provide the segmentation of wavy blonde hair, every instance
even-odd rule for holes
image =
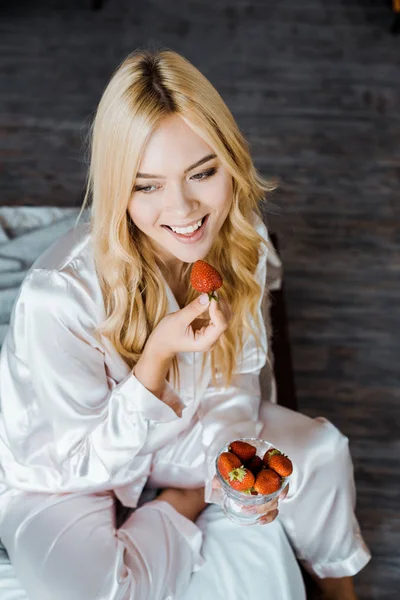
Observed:
[[[217,377],[230,386],[247,333],[255,336],[257,347],[262,348],[258,332],[263,326],[258,317],[261,290],[254,276],[259,258],[260,243],[268,244],[254,229],[254,214],[262,218],[260,205],[265,199],[265,192],[273,190],[276,186],[262,178],[254,168],[248,146],[224,101],[208,80],[185,58],[171,50],[156,51],[138,50],[128,56],[114,73],[101,98],[91,130],[90,163],[86,192],[81,212],[91,202],[90,228],[96,268],[105,302],[106,319],[97,330],[109,339],[130,367],[135,365],[151,332],[168,312],[168,302],[161,269],[155,255],[148,238],[135,226],[127,211],[145,145],[154,130],[167,115],[177,114],[210,145],[233,179],[233,199],[231,209],[207,256],[201,257],[222,272],[224,282],[217,294],[229,306],[232,314],[228,327],[210,352],[213,385],[217,385]],[[185,306],[198,295],[189,283],[192,264],[187,262],[183,276],[183,284],[186,291]],[[175,356],[172,365],[174,381],[180,387],[178,363]],[[202,364],[203,371],[207,356],[204,352]]]

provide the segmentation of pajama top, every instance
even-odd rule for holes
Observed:
[[[55,242],[33,265],[20,288],[0,357],[0,499],[17,490],[56,493],[74,492],[84,490],[90,493],[112,489],[123,504],[135,507],[150,472],[152,455],[186,429],[195,417],[202,423],[202,445],[196,450],[203,455],[205,495],[206,502],[218,502],[218,493],[212,490],[211,481],[215,473],[215,456],[224,444],[238,437],[257,436],[264,425],[258,419],[260,392],[259,374],[267,359],[267,339],[262,312],[262,300],[265,289],[268,249],[261,243],[255,277],[263,290],[259,304],[262,350],[257,349],[253,336],[248,335],[231,386],[222,387],[212,386],[209,352],[204,373],[200,377],[203,352],[177,353],[181,382],[180,396],[166,379],[160,400],[142,385],[108,339],[94,332],[106,317],[103,298],[95,268],[88,224],[81,224]],[[181,308],[164,278],[170,313]],[[268,241],[266,226],[257,218],[254,229]],[[177,400],[184,407],[180,418],[169,405]]]

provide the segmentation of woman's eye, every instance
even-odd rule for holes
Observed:
[[[206,179],[212,176],[217,172],[217,168],[214,167],[202,172],[194,175],[190,178],[197,181],[201,181]],[[151,185],[143,186],[137,185],[133,188],[135,192],[142,192],[146,194],[150,194],[160,188],[156,185]]]
[[[157,189],[157,186],[153,185],[150,185],[146,186],[135,186],[134,191],[137,192],[151,193],[152,192],[156,189]]]
[[[206,171],[193,175],[191,179],[200,180],[200,181],[206,179],[210,177],[216,173],[217,169],[218,168],[214,167],[210,169],[209,169]]]

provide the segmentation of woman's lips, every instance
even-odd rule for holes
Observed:
[[[204,219],[201,227],[194,232],[190,236],[179,234],[174,232],[167,226],[162,226],[167,232],[180,242],[185,243],[194,243],[198,241],[203,238],[204,234],[209,218],[209,214],[207,214]]]

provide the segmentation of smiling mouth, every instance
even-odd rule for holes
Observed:
[[[200,225],[199,230],[203,225],[205,220],[208,215],[206,215],[202,218],[201,223],[201,227]],[[163,228],[168,228],[169,230],[173,231],[171,227],[167,225],[162,225]]]

